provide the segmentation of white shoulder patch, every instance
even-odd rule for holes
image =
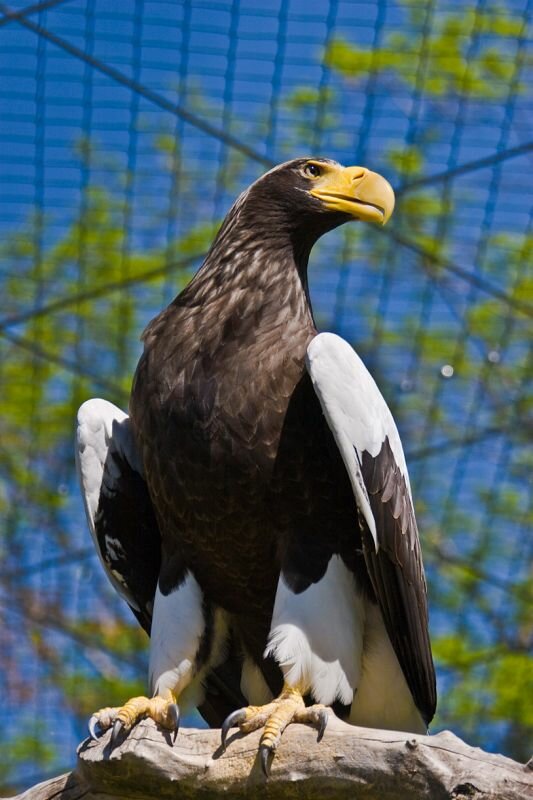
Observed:
[[[346,704],[351,703],[360,677],[363,640],[364,616],[364,602],[356,590],[354,577],[338,556],[333,556],[323,578],[299,594],[293,593],[280,575],[273,613],[271,630],[265,656],[271,655],[281,668],[286,682],[293,686],[298,685],[306,691],[311,691],[316,701],[328,705],[337,699]]]
[[[129,604],[138,610],[138,605],[125,585],[121,576],[110,570],[103,557],[95,530],[95,520],[98,509],[105,467],[112,484],[107,485],[106,491],[113,494],[113,481],[120,477],[119,467],[108,455],[116,453],[126,460],[142,476],[141,466],[134,443],[128,415],[110,402],[100,399],[89,399],[78,410],[75,454],[77,470],[89,528],[95,547],[105,571],[117,591]],[[112,541],[111,546],[117,546]]]
[[[358,506],[366,521],[378,547],[376,527],[361,470],[362,452],[367,451],[373,458],[378,455],[387,436],[397,464],[409,488],[409,480],[400,438],[392,415],[374,380],[359,357],[348,343],[340,337],[331,333],[323,333],[316,336],[308,346],[306,361],[307,368],[324,414],[338,446],[349,476]]]

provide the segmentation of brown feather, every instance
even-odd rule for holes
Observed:
[[[280,571],[296,593],[322,578],[333,553],[341,555],[365,594],[380,604],[390,636],[418,707],[428,719],[434,706],[433,673],[428,639],[425,587],[413,513],[388,451],[374,460],[363,453],[363,472],[382,546],[377,556],[360,519],[344,465],[305,369],[304,360],[308,343],[316,335],[307,288],[307,261],[312,245],[322,234],[349,219],[346,214],[325,212],[320,203],[303,192],[296,161],[259,179],[229,212],[204,264],[187,288],[148,326],[143,336],[145,348],[135,376],[129,408],[162,538],[161,591],[166,594],[182,581],[185,569],[192,571],[209,603],[231,612],[238,643],[256,661],[274,692],[281,682],[280,669],[263,658]]]

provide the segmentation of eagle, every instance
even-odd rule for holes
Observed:
[[[436,707],[435,675],[428,629],[427,589],[407,468],[399,435],[390,410],[369,372],[351,346],[336,334],[316,331],[307,274],[310,251],[321,235],[353,219],[385,224],[394,208],[394,192],[384,177],[361,166],[344,167],[331,159],[314,157],[291,160],[268,171],[239,196],[224,220],[200,269],[182,292],[149,323],[143,335],[144,349],[134,376],[128,414],[103,399],[88,399],[78,412],[76,460],[90,531],[106,575],[150,636],[149,697],[133,697],[121,707],[99,709],[89,720],[93,738],[112,728],[111,746],[142,718],[151,717],[175,739],[183,708],[197,706],[211,725],[222,726],[222,746],[232,726],[246,732],[263,728],[259,749],[265,774],[289,722],[313,724],[322,738],[331,706],[347,722],[362,726],[426,733]]]

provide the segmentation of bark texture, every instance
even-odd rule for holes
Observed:
[[[521,765],[503,756],[490,754],[468,745],[448,731],[430,737],[349,726],[332,716],[321,744],[316,744],[316,732],[301,725],[292,725],[287,730],[272,765],[270,779],[263,778],[257,756],[259,733],[242,736],[236,731],[229,737],[226,753],[220,751],[220,731],[214,730],[181,729],[173,748],[168,735],[149,720],[140,723],[121,744],[110,753],[108,732],[99,742],[84,741],[79,747],[77,766],[73,772],[38,785],[18,796],[18,800],[120,800],[127,798],[162,800],[169,798],[289,798],[308,799],[349,798],[353,800],[485,800],[533,800],[533,772],[531,765]]]

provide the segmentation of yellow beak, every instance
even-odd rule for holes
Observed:
[[[314,188],[309,190],[311,194],[319,199],[329,209],[349,214],[355,218],[373,222],[383,225],[387,222],[393,212],[395,201],[393,189],[387,181],[380,175],[365,168],[355,166],[351,167],[341,167],[329,170],[315,181]]]

